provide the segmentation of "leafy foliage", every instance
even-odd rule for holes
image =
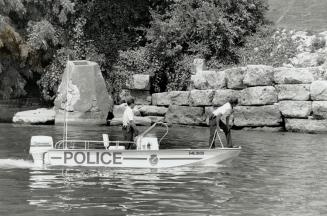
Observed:
[[[128,81],[132,74],[140,73],[145,74],[154,75],[159,68],[159,64],[155,62],[155,61],[145,47],[139,47],[141,48],[126,50],[128,51],[119,51],[119,58],[113,69],[111,73],[110,80],[115,85],[111,85],[111,90],[114,96],[115,101],[120,101],[119,94],[122,89]]]
[[[237,48],[243,45],[246,36],[254,32],[257,26],[264,22],[264,12],[268,9],[265,1],[255,0],[240,1],[234,0],[228,0],[224,1],[216,0],[187,0],[183,1],[176,1],[162,14],[155,11],[151,11],[152,17],[151,26],[147,29],[146,34],[147,41],[145,48],[152,58],[150,63],[156,63],[158,69],[155,73],[155,91],[176,90],[182,90],[186,89],[190,75],[190,64],[194,57],[199,57],[204,58],[212,64],[218,65],[236,63],[239,61],[238,56],[236,52]]]
[[[145,73],[153,75],[154,91],[179,90],[184,90],[188,85],[191,63],[195,57],[205,58],[210,64],[219,67],[226,64],[234,64],[240,61],[238,49],[243,46],[246,37],[256,31],[257,26],[264,22],[264,13],[268,9],[264,0],[187,0],[183,1],[175,0],[156,1],[148,0],[96,0],[92,1],[76,0],[54,0],[50,1],[32,0],[0,0],[0,97],[17,97],[26,95],[25,86],[28,81],[37,82],[40,89],[40,93],[44,99],[51,101],[54,97],[64,69],[67,59],[83,59],[95,61],[99,64],[107,83],[109,91],[119,100],[118,94],[131,73]]]
[[[20,35],[14,28],[10,26],[9,19],[0,15],[0,69],[0,97],[8,98],[10,96],[23,95],[27,94],[24,89],[25,81],[24,77],[30,77],[31,73],[30,72],[24,63],[26,60],[28,53],[28,48],[23,39]]]
[[[311,47],[312,47],[311,50],[312,52],[316,52],[315,51],[325,47],[326,45],[326,40],[325,38],[320,36],[321,37],[315,37],[312,42]]]
[[[85,35],[84,34],[83,29],[86,23],[85,18],[76,19],[72,34],[72,40],[67,47],[59,49],[56,52],[52,62],[45,68],[45,71],[42,76],[38,83],[42,90],[41,94],[45,100],[52,101],[57,91],[58,85],[60,84],[61,78],[65,68],[67,60],[78,59],[83,59],[97,62],[102,68],[105,61],[104,55],[99,53],[96,48],[90,41],[84,39]]]
[[[58,39],[56,33],[55,35],[55,30],[51,23],[50,23],[46,20],[42,20],[42,21],[34,23],[35,24],[29,23],[29,27],[27,28],[28,34],[28,38],[27,42],[30,47],[34,50],[39,50],[44,49],[42,50],[47,50],[49,46],[48,44],[51,43],[54,45],[58,45]]]
[[[0,98],[17,97],[26,96],[25,86],[28,81],[36,82],[37,77],[44,72],[45,67],[52,61],[53,53],[66,42],[62,33],[63,25],[62,20],[59,15],[66,16],[74,12],[73,7],[74,4],[69,0],[42,1],[28,0],[0,0],[0,61],[2,72],[0,75]],[[55,12],[58,7],[58,16],[54,16]]]
[[[239,49],[238,53],[240,61],[240,64],[244,65],[249,64],[262,64],[269,65],[277,67],[282,65],[284,63],[289,63],[289,60],[297,54],[297,42],[292,39],[292,34],[284,30],[278,30],[268,25],[267,25],[260,28],[257,33],[247,38],[247,43],[245,43],[245,46]]]
[[[3,15],[7,15],[11,12],[16,12],[18,14],[24,14],[26,11],[26,9],[21,0],[0,0],[0,14]]]

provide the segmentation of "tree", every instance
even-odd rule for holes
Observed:
[[[190,65],[195,57],[201,57],[206,59],[209,65],[218,67],[222,65],[238,63],[239,59],[236,50],[244,44],[245,37],[256,30],[257,26],[264,22],[264,14],[268,5],[262,0],[167,0],[163,1],[145,0],[95,0],[91,1],[79,0],[58,0],[46,1],[24,0],[0,0],[0,98],[19,97],[27,94],[25,86],[29,82],[38,83],[42,97],[48,100],[53,100],[65,66],[68,56],[72,59],[84,59],[98,62],[108,85],[109,91],[117,96],[123,84],[131,73],[148,73],[153,75],[155,83],[155,91],[178,90],[186,90],[190,76]]]
[[[151,13],[152,19],[146,33],[147,44],[145,45],[146,51],[141,51],[151,57],[150,64],[156,64],[158,69],[155,73],[156,91],[177,90],[186,90],[190,75],[190,68],[191,62],[196,57],[205,58],[210,65],[217,67],[228,64],[236,64],[239,60],[236,50],[244,44],[246,36],[255,31],[258,26],[264,23],[264,14],[267,9],[266,2],[259,0],[246,0],[242,1],[236,0],[187,0],[181,1],[175,0],[164,13],[159,13],[153,10]],[[131,52],[136,52],[132,49]]]
[[[145,0],[132,1],[128,0],[113,0],[109,1],[101,0],[90,1],[78,0],[58,0],[46,1],[24,0],[0,0],[0,53],[1,57],[0,64],[1,77],[0,97],[18,97],[26,95],[25,88],[26,83],[31,80],[39,85],[41,94],[46,99],[53,99],[61,79],[65,64],[69,55],[71,60],[76,59],[83,59],[96,61],[100,66],[108,82],[108,85],[112,91],[115,80],[111,73],[113,63],[116,61],[119,51],[128,49],[142,43],[145,33],[144,29],[149,24],[150,18],[149,7],[156,7],[160,4]]]
[[[48,64],[52,59],[52,55],[56,49],[65,43],[63,30],[66,24],[69,14],[74,13],[74,4],[69,0],[44,1],[20,0],[2,0],[0,3],[0,58],[0,98],[20,97],[26,95],[25,86],[28,80],[34,79],[44,72],[44,66]]]

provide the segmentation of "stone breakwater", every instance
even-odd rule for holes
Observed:
[[[148,126],[157,121],[164,121],[170,124],[174,124],[204,126],[208,126],[208,117],[213,109],[224,104],[233,96],[239,98],[239,105],[235,107],[231,120],[234,127],[252,130],[289,131],[314,132],[327,132],[327,66],[302,68],[284,67],[275,68],[263,65],[252,65],[232,68],[221,71],[205,70],[203,61],[198,59],[194,64],[194,73],[191,78],[191,84],[188,91],[175,91],[150,94],[150,75],[139,74],[133,75],[121,97],[134,96],[137,105],[134,109],[136,124]],[[14,122],[36,124],[45,122],[54,122],[58,115],[53,115],[54,110],[38,110],[31,112],[18,113],[13,117]],[[113,110],[115,118],[111,121],[111,125],[122,125],[122,115],[125,107],[114,105]],[[88,122],[87,118],[82,118],[81,121]],[[106,120],[102,114],[101,121]],[[96,121],[89,121],[91,125]]]
[[[327,74],[324,67],[300,68],[281,67],[277,68],[261,65],[247,65],[249,66],[232,68],[222,71],[204,70],[198,69],[191,79],[192,83],[189,91],[175,91],[151,94],[151,104],[139,105],[135,108],[135,113],[148,122],[153,122],[159,120],[163,120],[170,124],[195,125],[203,126],[208,125],[208,116],[214,108],[222,105],[229,100],[230,97],[235,96],[239,99],[239,104],[235,109],[232,120],[235,128],[255,129],[260,130],[316,132],[327,132]],[[140,79],[136,74],[133,79]]]

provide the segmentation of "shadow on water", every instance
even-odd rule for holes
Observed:
[[[321,215],[327,215],[327,205],[326,201],[327,193],[327,154],[327,135],[321,135],[233,131],[233,137],[234,143],[243,147],[241,154],[231,164],[220,167],[180,167],[171,169],[109,169],[105,168],[89,169],[35,169],[28,155],[30,135],[39,134],[54,136],[56,140],[61,138],[62,128],[54,126],[16,126],[0,124],[0,215],[64,215],[68,214],[85,215],[153,215],[157,214],[168,215]],[[160,148],[207,148],[208,128],[171,128],[168,136]],[[120,128],[94,127],[90,128],[76,127],[71,127],[70,136],[74,138],[91,139],[101,139],[101,133],[109,133],[112,139],[121,139]],[[156,133],[159,137],[164,131],[158,130]]]

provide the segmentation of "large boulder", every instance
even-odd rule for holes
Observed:
[[[165,116],[165,121],[170,124],[174,124],[195,125],[201,125],[205,123],[204,110],[204,108],[200,107],[193,107],[183,106],[171,105],[168,110]]]
[[[310,99],[310,85],[308,84],[283,84],[281,85],[276,85],[275,87],[278,93],[278,100],[291,100],[302,101],[306,101]]]
[[[127,88],[129,89],[140,90],[150,90],[150,75],[142,74],[134,74],[132,76],[127,84]]]
[[[151,104],[151,100],[152,98],[150,92],[151,91],[146,90],[128,89],[124,89],[120,92],[119,96],[121,101],[125,101],[129,98],[131,97],[134,98],[135,102],[135,104],[140,105],[147,105]]]
[[[243,89],[246,87],[243,82],[245,69],[247,69],[244,67],[235,67],[237,68],[233,68],[227,69],[225,70],[227,86],[228,89]]]
[[[191,86],[195,89],[205,90],[208,89],[218,89],[225,88],[226,86],[226,80],[225,73],[224,71],[204,70],[202,71],[198,71],[196,74],[191,76],[191,82],[193,86]]]
[[[274,79],[275,83],[282,84],[309,84],[313,82],[314,80],[314,75],[310,69],[308,68],[295,68],[285,67],[281,67],[279,68],[275,68]]]
[[[195,58],[192,65],[191,72],[193,75],[197,73],[199,73],[206,69],[205,60],[200,58]]]
[[[310,114],[312,110],[312,102],[310,101],[280,101],[278,105],[279,105],[279,109],[282,114],[284,117],[297,118],[307,118]]]
[[[317,67],[313,67],[309,68],[312,73],[314,77],[314,80],[327,80],[327,60],[326,63],[321,66]]]
[[[314,101],[313,100],[312,105],[313,116],[318,119],[327,119],[327,101]]]
[[[239,99],[240,95],[240,91],[236,90],[228,89],[219,89],[221,90],[216,90],[213,97],[212,101],[212,105],[215,106],[220,106],[228,102],[231,98],[235,97]]]
[[[264,105],[273,104],[277,102],[277,94],[276,89],[272,86],[259,86],[257,87],[253,87],[247,88],[242,90],[240,96],[240,104],[243,105]]]
[[[280,126],[276,126],[272,127],[265,126],[263,127],[246,127],[242,128],[242,130],[247,131],[257,131],[272,132],[279,132],[284,131],[284,128]]]
[[[326,100],[327,102],[327,81],[325,80],[318,80],[313,82],[310,87],[311,99],[314,100],[320,101],[321,100]]]
[[[168,109],[167,107],[163,107],[147,105],[143,105],[145,106],[141,106],[137,107],[138,111],[140,112],[142,116],[164,116],[166,113]]]
[[[152,94],[152,105],[164,106],[175,105],[188,105],[189,103],[188,98],[189,100],[189,91],[170,91],[172,92],[168,92],[158,93]]]
[[[264,65],[248,65],[245,70],[244,75],[243,84],[247,86],[268,86],[273,84],[273,67]]]
[[[209,106],[212,104],[213,94],[214,96],[214,91],[212,90],[192,90],[191,92],[190,90],[189,101],[190,106]]]
[[[280,126],[280,125],[282,121],[280,112],[278,108],[278,105],[269,105],[265,106],[236,106],[234,109],[234,125],[240,127],[249,126],[253,127],[264,126]]]
[[[291,59],[290,60],[291,64],[297,67],[313,67],[318,66],[322,64],[326,61],[326,53],[314,52],[301,52]]]
[[[136,125],[141,126],[150,126],[152,123],[152,121],[150,117],[136,116],[134,116],[134,120]],[[110,125],[113,126],[121,126],[122,124],[122,117],[117,117],[113,118],[110,122]]]
[[[140,105],[149,105],[151,104],[151,100],[152,98],[150,92],[151,91],[143,90],[130,90],[130,96],[134,98],[135,102],[135,104]]]
[[[113,101],[108,93],[105,82],[98,64],[94,62],[82,60],[84,61],[68,61],[64,74],[63,74],[61,83],[58,90],[57,97],[55,100],[55,109],[57,110],[56,119],[56,124],[64,122],[64,114],[63,110],[74,113],[69,115],[71,116],[70,123],[78,123],[85,121],[89,124],[101,122],[101,123],[105,124],[107,113],[113,109]]]
[[[146,116],[147,117],[139,116],[134,116],[134,120],[136,125],[145,126],[150,126],[152,122],[151,118]]]
[[[42,105],[40,100],[35,98],[33,99],[16,99],[0,100],[0,122],[3,123],[12,123],[13,119],[16,113],[24,111],[32,110],[40,108]]]
[[[311,46],[312,42],[316,37],[315,35],[309,35],[308,32],[304,31],[297,31],[291,36],[292,40],[296,41],[298,46],[297,47],[297,51],[301,52],[305,51],[309,51],[311,50]]]
[[[165,121],[165,117],[163,116],[147,116],[150,120],[151,118],[151,124],[158,122],[164,122]]]
[[[287,131],[302,132],[314,133],[321,132],[327,132],[327,120],[320,120],[302,119],[286,119],[285,122],[285,126]]]
[[[17,112],[14,116],[12,121],[15,123],[30,124],[54,124],[56,112],[52,109],[40,108],[40,109]]]

